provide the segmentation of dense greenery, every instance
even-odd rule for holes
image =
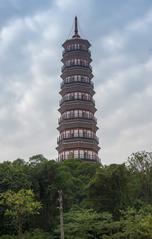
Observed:
[[[113,164],[109,166],[102,166],[98,164],[85,163],[79,160],[67,160],[61,163],[52,160],[48,160],[41,155],[37,155],[30,158],[28,163],[19,158],[13,162],[4,162],[0,164],[0,239],[16,239],[18,215],[22,211],[22,227],[24,234],[24,239],[56,239],[60,238],[59,225],[58,190],[63,190],[64,214],[64,219],[65,239],[85,239],[89,238],[104,239],[152,239],[152,153],[144,152],[137,152],[129,157],[126,164]]]
[[[31,190],[22,189],[17,192],[15,192],[11,190],[9,190],[0,194],[0,203],[5,206],[6,206],[7,210],[6,208],[4,215],[9,216],[15,221],[17,229],[18,229],[18,237],[19,239],[22,238],[22,226],[23,220],[26,215],[33,215],[38,213],[38,211],[41,207],[41,206],[40,202],[39,202],[34,199],[34,195],[32,191],[33,190]]]

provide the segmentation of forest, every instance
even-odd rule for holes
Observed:
[[[118,164],[104,165],[84,162],[80,160],[71,159],[60,162],[46,159],[43,155],[36,155],[31,157],[27,163],[22,159],[18,159],[12,162],[8,161],[0,163],[0,239],[60,239],[60,233],[59,192],[62,190],[63,200],[64,229],[65,239],[152,239],[152,152],[141,151],[131,154],[125,164]]]

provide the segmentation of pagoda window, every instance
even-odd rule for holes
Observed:
[[[97,153],[94,152],[90,150],[86,150],[77,149],[73,150],[68,150],[63,152],[59,154],[59,159],[64,159],[73,158],[77,159],[75,158],[87,159],[94,160],[92,159],[96,160],[98,157]]]
[[[65,151],[64,157],[66,158],[64,159],[67,159],[69,154],[69,151]]]
[[[69,133],[70,132],[66,131],[64,133],[64,138],[69,138]]]
[[[79,44],[75,44],[74,46],[75,50],[79,49],[80,45],[79,47]]]
[[[89,117],[89,112],[87,111],[86,110],[85,115],[88,119]]]
[[[79,59],[77,59],[77,64],[80,65],[81,64],[81,60]]]
[[[73,119],[74,115],[74,111],[70,111],[70,117],[72,117]]]
[[[61,119],[74,118],[72,117],[77,118],[85,117],[84,118],[92,119],[93,117],[93,113],[89,112],[91,111],[81,110],[69,110],[71,111],[67,111],[62,114]]]
[[[79,116],[82,117],[82,110],[79,110]]]
[[[91,100],[92,99],[91,95],[83,92],[74,92],[66,94],[63,98],[63,100],[71,100],[76,99]]]
[[[74,137],[78,137],[79,135],[79,131],[80,130],[76,129],[74,131]]]
[[[67,116],[69,119],[70,115],[70,111],[67,112]]]
[[[74,76],[70,76],[66,78],[65,77],[65,81],[64,79],[65,83],[69,83],[75,81],[76,82],[80,81],[78,82],[84,82],[89,83],[90,81],[88,77],[87,76],[75,75]],[[71,66],[69,65],[74,64],[70,61],[71,62],[67,61],[66,64],[67,66]],[[79,62],[76,61],[77,62],[76,65],[80,62],[78,61]]]
[[[86,45],[82,44],[71,44],[67,46],[65,50],[69,51],[72,50],[77,50],[82,49],[83,50],[87,50],[87,49]]]
[[[79,152],[80,154],[80,158],[84,158],[84,150],[80,150]]]
[[[77,110],[75,110],[75,117],[78,117],[79,115],[79,111]]]
[[[78,81],[81,81],[81,76],[79,74],[77,77]]]
[[[82,137],[83,137],[83,130],[81,129],[79,129],[79,136]]]
[[[74,150],[74,158],[79,158],[79,150]]]
[[[93,157],[93,152],[92,151],[88,151],[88,156],[91,160]]]

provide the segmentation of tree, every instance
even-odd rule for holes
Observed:
[[[27,163],[23,160],[22,159],[18,159],[12,162],[7,161],[2,163],[0,163],[0,193],[1,193],[8,190],[18,191],[23,188],[29,189],[31,186],[31,182],[29,172],[29,167]]]
[[[128,157],[128,161],[127,164],[130,169],[134,172],[141,172],[145,173],[149,172],[150,169],[151,171],[152,165],[152,152],[140,151],[142,152],[137,152],[132,154]]]
[[[133,184],[131,185],[130,186],[131,189],[134,189],[133,196],[134,199],[145,201],[149,203],[151,203],[152,201],[152,153],[144,151],[140,151],[142,152],[137,152],[132,154],[128,159],[127,164],[126,164],[131,174],[130,176],[131,176]]]
[[[28,215],[30,215],[37,214],[40,208],[42,207],[40,202],[36,201],[34,197],[34,193],[30,190],[21,189],[20,191],[16,192],[9,190],[4,193],[1,193],[0,196],[0,203],[7,207],[5,214],[6,215],[10,216],[15,219],[17,225],[18,231],[18,238],[21,239],[22,237],[22,230],[23,218]]]
[[[112,221],[112,215],[108,213],[98,213],[92,209],[84,209],[77,207],[76,207],[72,209],[67,213],[65,213],[64,228],[65,226],[65,237],[68,239],[80,239],[97,238],[101,238],[101,235],[107,234],[105,235],[111,234],[111,229],[110,225]]]
[[[58,191],[60,188],[60,184],[61,178],[60,180],[58,169],[58,163],[52,160],[41,160],[42,156],[36,155],[38,156],[34,156],[34,162],[36,163],[33,163],[33,156],[32,159],[32,165],[30,160],[30,167],[29,169],[31,177],[32,188],[39,201],[41,201],[43,205],[43,207],[41,211],[39,216],[34,216],[34,220],[30,220],[30,229],[37,228],[37,227],[47,231],[54,230],[54,225],[56,222],[57,217],[58,213]]]
[[[125,211],[121,211],[122,217],[120,218],[120,222],[122,226],[123,236],[122,238],[126,238],[137,239],[135,238],[142,239],[152,239],[152,209],[151,205],[147,205],[138,210],[134,208],[129,208]]]
[[[124,164],[120,165],[118,165],[112,164],[114,165],[107,166],[97,171],[96,175],[90,183],[89,190],[89,198],[91,202],[91,206],[98,211],[107,211],[111,213],[117,218],[119,215],[119,211],[125,207],[127,203],[128,193],[128,171]]]
[[[41,163],[49,161],[41,154],[37,154],[39,155],[35,155],[29,158],[29,164],[32,166],[36,166],[37,164],[41,164]]]
[[[81,160],[76,160],[72,159],[74,160],[66,160],[60,163],[59,166],[59,174],[61,178],[61,183],[60,185],[64,193],[64,204],[66,208],[66,209],[70,209],[74,204],[81,205],[82,207],[86,207],[88,203],[87,201],[88,199],[88,183],[89,185],[91,179],[95,177],[96,171],[100,166],[97,164],[93,164],[85,162]]]

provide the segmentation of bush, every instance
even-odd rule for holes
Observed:
[[[43,231],[38,229],[35,230],[31,232],[25,232],[23,236],[24,239],[52,239],[52,238],[49,233]],[[0,237],[0,239],[18,239],[18,237],[14,235],[4,235]]]
[[[1,239],[16,239],[16,236],[12,235],[2,235],[0,238]]]

